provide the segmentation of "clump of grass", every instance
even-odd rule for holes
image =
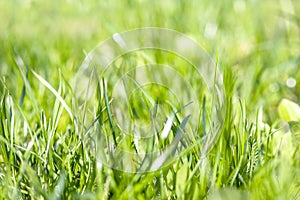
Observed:
[[[41,108],[39,113],[29,116],[23,112],[16,99],[11,96],[3,80],[4,91],[1,97],[1,124],[1,185],[3,198],[44,198],[49,199],[72,198],[175,198],[189,198],[196,199],[211,196],[215,198],[226,193],[238,197],[248,196],[255,198],[274,198],[280,196],[284,198],[290,198],[298,196],[297,164],[292,158],[281,155],[281,148],[273,145],[273,141],[277,139],[275,134],[281,131],[268,126],[261,121],[262,109],[258,113],[254,122],[248,120],[245,103],[234,97],[235,87],[235,77],[230,69],[226,67],[224,77],[225,95],[223,113],[225,121],[219,133],[208,132],[204,135],[196,137],[193,146],[180,152],[178,159],[174,160],[164,167],[153,172],[127,173],[105,164],[99,160],[98,154],[107,154],[109,146],[104,146],[100,138],[107,140],[111,137],[112,144],[116,146],[121,145],[126,148],[136,149],[134,140],[122,141],[115,128],[110,109],[111,101],[104,82],[99,82],[98,92],[99,104],[95,105],[96,119],[92,127],[85,127],[79,115],[75,114],[81,110],[74,105],[71,109],[72,94],[67,91],[68,86],[61,76],[59,88],[55,90],[48,82],[35,72],[31,72],[39,83],[48,88],[54,98],[52,102],[53,108],[52,113],[46,114]],[[184,129],[186,118],[181,121],[176,116],[171,129],[177,134]],[[203,103],[203,116],[202,121],[213,119],[207,104]],[[218,134],[213,141],[213,145],[208,149],[205,138],[209,134]],[[143,161],[148,168],[154,160],[148,160]],[[163,140],[159,140],[160,145],[164,146]],[[128,162],[134,161],[128,157]]]

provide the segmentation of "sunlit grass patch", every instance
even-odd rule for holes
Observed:
[[[0,118],[0,197],[6,199],[227,199],[300,199],[299,106],[300,82],[299,59],[299,3],[295,1],[226,1],[222,2],[174,1],[155,2],[151,1],[89,1],[83,2],[70,0],[62,2],[10,1],[0,2]],[[122,47],[120,32],[148,26],[173,29],[187,35],[202,46],[215,63],[207,72],[198,76],[192,63],[173,52],[156,49],[146,49],[125,54],[115,59],[101,77],[95,70],[92,76],[80,72],[87,58],[99,42],[111,37]],[[200,55],[184,42],[180,50],[196,57]],[[202,79],[212,78],[209,87]]]

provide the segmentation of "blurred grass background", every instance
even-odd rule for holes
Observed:
[[[140,0],[110,1],[74,1],[70,0],[62,1],[55,0],[50,2],[28,0],[24,1],[0,1],[0,16],[0,75],[4,76],[13,89],[14,95],[20,95],[22,82],[20,75],[14,64],[15,60],[23,60],[24,65],[31,67],[44,75],[52,84],[58,83],[57,68],[61,69],[66,78],[70,79],[80,65],[87,53],[95,47],[100,42],[110,37],[115,33],[142,27],[161,27],[173,29],[188,35],[204,47],[213,58],[219,57],[220,65],[232,66],[238,79],[237,89],[241,97],[246,98],[249,108],[265,106],[268,111],[268,121],[276,120],[276,114],[273,110],[282,96],[287,96],[299,102],[300,85],[290,88],[286,84],[288,78],[299,80],[300,73],[298,69],[300,57],[299,39],[300,33],[299,2],[287,0],[275,1],[268,0],[264,1],[253,0],[249,1],[242,0],[228,1],[183,1],[179,0],[153,1]]]

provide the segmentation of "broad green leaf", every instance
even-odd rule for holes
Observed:
[[[293,121],[300,121],[300,108],[298,104],[294,102],[287,99],[282,99],[278,107],[278,111],[281,118],[283,120],[286,122]]]
[[[290,121],[289,124],[290,130],[292,134],[293,143],[297,146],[300,145],[300,122]]]
[[[200,188],[198,184],[196,183],[195,182],[195,187],[193,188],[195,188],[192,195],[193,199],[194,200],[198,200],[200,195]]]
[[[177,197],[182,197],[183,193],[184,194],[187,183],[186,183],[187,181],[189,168],[187,164],[185,163],[184,163],[177,172],[176,177],[176,193]]]

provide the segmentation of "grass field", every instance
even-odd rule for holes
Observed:
[[[289,0],[254,0],[214,1],[179,0],[151,1],[145,0],[77,1],[73,0],[57,1],[17,0],[7,1],[1,0],[0,6],[0,199],[300,199],[300,14],[300,2]],[[180,57],[176,53],[159,49],[139,49],[117,57],[105,73],[100,75],[97,61],[102,56],[100,43],[112,38],[122,46],[122,32],[144,27],[165,28],[166,33],[171,29],[197,43],[202,51],[193,51],[184,43],[177,51],[191,50],[190,54]],[[208,70],[199,77],[189,58],[204,56],[210,63]],[[169,34],[158,34],[167,45],[173,41]],[[166,84],[140,85],[143,78],[155,83],[159,80]],[[147,39],[146,35],[133,35],[123,42],[128,45],[129,39]],[[87,55],[94,55],[88,69],[84,70]],[[96,77],[90,70],[96,67]],[[119,92],[119,88],[125,87],[125,93]],[[104,55],[109,55],[109,51],[104,48]],[[205,79],[210,81],[206,88]]]

